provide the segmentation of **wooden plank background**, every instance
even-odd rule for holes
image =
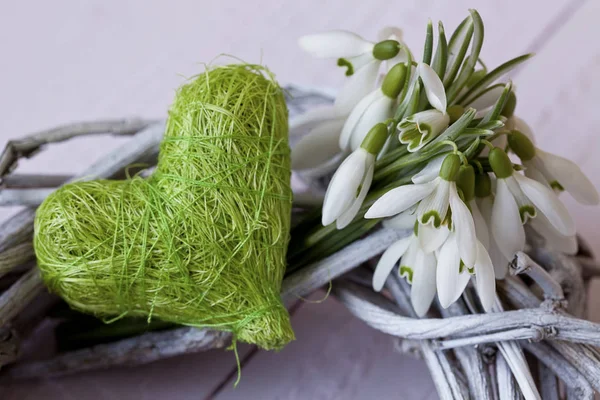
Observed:
[[[219,54],[231,54],[250,62],[263,62],[275,72],[281,82],[337,87],[343,75],[331,62],[310,59],[297,48],[296,40],[302,34],[336,28],[350,29],[371,39],[382,26],[396,25],[404,29],[406,42],[419,54],[427,19],[442,19],[448,32],[465,16],[469,7],[477,7],[486,23],[486,39],[482,55],[490,68],[521,53],[535,51],[537,56],[513,75],[518,97],[517,113],[531,124],[544,148],[577,161],[600,188],[600,159],[594,152],[599,150],[600,102],[600,1],[596,0],[395,0],[285,0],[235,1],[187,0],[159,1],[137,0],[26,0],[14,1],[4,0],[0,2],[0,146],[8,140],[44,128],[71,121],[124,116],[164,117],[176,88],[186,78],[200,71],[200,63],[212,61]],[[279,353],[256,352],[247,346],[240,351],[245,363],[241,385],[234,390],[235,362],[232,352],[214,351],[167,360],[141,367],[87,373],[67,378],[30,382],[26,384],[0,384],[0,396],[4,399],[219,399],[437,399],[423,362],[395,353],[393,340],[353,319],[333,298],[319,304],[303,303],[292,319],[298,340]],[[96,138],[70,142],[21,164],[20,171],[75,172],[117,145],[117,140]],[[576,219],[577,227],[595,248],[600,244],[600,209],[580,206],[566,196],[565,200]],[[600,320],[600,296],[592,295],[591,318]],[[15,210],[2,210],[2,217]]]

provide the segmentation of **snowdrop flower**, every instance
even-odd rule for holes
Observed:
[[[471,277],[471,273],[475,273],[476,288],[482,304],[486,311],[491,310],[495,295],[495,276],[493,264],[482,240],[487,241],[487,227],[475,203],[475,173],[472,165],[460,166],[457,179],[457,184],[463,195],[464,203],[471,205],[472,219],[471,224],[475,225],[476,238],[472,238],[476,251],[476,257],[473,264],[461,263],[460,247],[460,229],[456,229],[456,233],[452,233],[442,247],[438,259],[437,290],[441,305],[446,308],[460,297]],[[450,206],[452,210],[460,210],[465,204],[452,205],[452,197]],[[461,223],[465,224],[465,221],[456,221],[456,224]],[[464,217],[468,219],[468,208]],[[462,202],[459,197],[453,201]],[[471,264],[472,267],[463,268]],[[456,219],[454,213],[452,219]]]
[[[510,260],[503,255],[500,251],[491,231],[492,223],[493,198],[492,189],[492,183],[489,173],[476,175],[475,182],[475,203],[477,211],[472,208],[477,236],[487,250],[494,267],[494,274],[497,279],[504,279],[508,271],[508,265]],[[488,234],[481,232],[485,228],[475,215],[479,211]]]
[[[436,272],[436,258],[433,252],[425,253],[420,246],[419,241],[414,231],[413,234],[394,243],[384,252],[379,261],[374,272],[372,284],[375,291],[381,291],[388,276],[396,264],[400,260],[399,272],[400,276],[404,277],[411,285],[411,302],[416,313],[419,317],[423,317],[428,310],[435,296],[436,290],[435,276]],[[415,215],[407,215],[406,220],[412,219],[413,226],[415,226]],[[385,222],[384,225],[388,226]]]
[[[429,182],[433,180],[438,176],[443,162],[447,154],[443,154],[430,160],[425,167],[411,178],[411,181],[416,184],[424,183]]]
[[[385,40],[375,43],[366,40],[360,36],[350,32],[337,30],[321,33],[302,36],[299,40],[300,47],[313,56],[319,58],[338,58],[338,65],[347,67],[347,74],[350,78],[341,90],[336,100],[336,107],[342,111],[349,111],[357,102],[371,91],[378,77],[378,73],[382,62],[396,57],[402,48],[397,40]]]
[[[344,125],[339,140],[339,147],[345,151],[357,149],[360,145],[372,126],[379,122],[385,121],[391,117],[393,113],[393,107],[404,83],[407,68],[405,64],[400,63],[393,67],[384,78],[381,88],[377,89],[369,94],[354,107]]]
[[[537,148],[527,136],[521,132],[514,130],[508,136],[508,142],[510,147],[521,160],[526,168],[525,175],[537,181],[560,191],[565,190],[571,194],[579,203],[589,205],[596,205],[600,202],[600,198],[595,187],[576,164],[569,160],[543,151]]]
[[[515,252],[524,250],[525,236],[523,225],[530,218],[534,218],[539,210],[562,236],[571,236],[575,234],[575,228],[574,223],[565,206],[558,199],[552,190],[543,184],[518,173],[514,173],[512,163],[506,153],[501,148],[495,148],[490,151],[489,162],[497,178],[496,191],[491,220],[492,234],[500,250],[505,258],[511,260],[514,256]]]
[[[442,82],[434,70],[427,64],[421,63],[417,68],[416,72],[423,82],[427,99],[434,109],[420,112],[404,119],[397,126],[400,142],[404,144],[408,144],[408,151],[414,152],[420,149],[436,137],[448,127],[450,120],[450,116],[446,113],[447,101],[444,87]]]
[[[381,149],[387,138],[387,125],[379,123],[370,130],[360,147],[348,156],[339,167],[332,178],[325,195],[322,213],[322,224],[326,226],[336,221],[337,229],[342,229],[351,223],[358,212],[369,190],[373,177],[376,155]]]
[[[458,238],[456,234],[452,232],[440,250],[438,257],[436,283],[438,298],[442,307],[447,308],[461,296],[468,283],[471,278],[471,271],[475,273],[476,289],[482,305],[485,311],[490,311],[494,300],[496,291],[495,284],[494,269],[490,257],[480,241],[475,241],[477,252],[476,259],[472,268],[466,268],[462,262],[459,250]]]
[[[419,203],[416,212],[419,224],[419,237],[423,234],[422,229],[437,228],[432,232],[439,232],[438,238],[446,235],[445,230],[440,228],[450,209],[452,214],[452,222],[453,228],[456,232],[456,240],[461,261],[470,268],[474,266],[477,255],[477,248],[475,240],[475,228],[470,212],[458,195],[456,183],[456,177],[460,167],[460,158],[454,154],[450,154],[445,158],[437,178],[432,181],[420,184],[404,185],[389,191],[377,200],[365,214],[365,218],[380,218],[394,216]],[[437,240],[433,238],[424,242],[436,242]]]

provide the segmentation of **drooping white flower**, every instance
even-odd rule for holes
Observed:
[[[351,223],[358,212],[369,190],[373,177],[376,154],[380,151],[387,137],[387,126],[380,122],[372,128],[360,147],[347,157],[336,171],[328,187],[323,204],[322,217],[322,224],[326,226],[336,221],[337,229],[342,229]]]
[[[402,277],[406,278],[411,285],[411,302],[416,313],[420,317],[424,316],[427,312],[435,296],[436,290],[435,278],[436,274],[436,258],[433,252],[425,253],[420,246],[418,239],[413,232],[411,236],[401,239],[390,246],[383,254],[378,263],[373,276],[373,288],[376,292],[381,290],[388,276],[398,261],[400,260],[399,272]]]
[[[438,176],[443,162],[447,154],[443,154],[430,160],[424,168],[413,176],[411,179],[413,183],[417,184],[429,182],[433,180]]]
[[[403,86],[406,74],[406,66],[401,63],[394,66],[385,77],[381,87],[372,92],[363,99],[354,107],[344,125],[339,140],[339,147],[345,151],[357,149],[360,145],[372,126],[377,123],[385,121],[391,117],[393,113],[393,107],[400,92]]]
[[[427,245],[435,242],[448,233],[440,228],[450,209],[452,214],[452,227],[457,236],[457,244],[461,259],[470,268],[474,266],[477,253],[475,238],[475,229],[472,217],[467,207],[458,195],[455,178],[460,168],[460,158],[454,154],[446,156],[437,178],[427,183],[406,185],[390,190],[377,200],[365,214],[365,218],[382,218],[396,215],[418,203],[416,214],[419,224],[420,237],[425,229],[430,236],[428,240],[422,242],[427,249]]]
[[[526,168],[525,175],[547,186],[560,191],[565,190],[571,194],[575,200],[582,204],[591,205],[596,205],[600,203],[600,197],[595,187],[576,164],[571,161],[559,156],[545,152],[536,147],[530,139],[522,132],[515,130],[508,135],[508,140],[510,147],[519,157]]]
[[[421,78],[425,91],[426,96],[431,106],[440,112],[444,114],[446,113],[447,105],[447,100],[445,90],[443,83],[435,71],[427,64],[423,63],[419,63],[416,70],[417,75]]]
[[[350,77],[337,96],[335,105],[342,112],[349,112],[359,100],[365,97],[373,88],[378,77],[379,70],[382,62],[397,57],[401,49],[399,41],[394,39],[386,39],[376,43],[366,40],[357,34],[340,30],[302,36],[299,40],[299,46],[313,56],[319,58],[338,58],[338,65],[348,67],[347,73]],[[397,32],[390,32],[389,36],[396,36]]]
[[[524,250],[525,236],[523,225],[530,218],[535,218],[538,211],[544,215],[555,229],[564,236],[571,236],[575,234],[575,225],[565,206],[558,199],[550,188],[534,180],[514,172],[511,161],[502,149],[494,148],[489,155],[490,164],[497,178],[496,195],[492,212],[492,219],[491,223],[493,236],[500,250],[505,258],[511,260],[516,252]]]
[[[438,259],[436,281],[437,291],[439,300],[442,307],[447,308],[461,296],[472,276],[469,270],[461,263],[456,234],[452,232],[439,252]],[[483,245],[476,239],[477,256],[472,269],[476,283],[475,286],[482,305],[486,311],[490,311],[495,297],[495,283],[494,270],[491,259]]]

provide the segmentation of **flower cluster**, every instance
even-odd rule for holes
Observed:
[[[385,227],[412,230],[412,234],[389,247],[380,258],[373,277],[373,289],[380,291],[393,268],[412,285],[411,297],[415,313],[425,316],[436,295],[444,308],[457,300],[472,280],[479,296],[481,310],[493,311],[496,279],[503,279],[516,252],[525,250],[525,227],[529,226],[546,240],[547,246],[565,253],[577,252],[574,221],[557,195],[566,190],[581,204],[599,204],[598,192],[576,164],[538,148],[530,127],[515,115],[517,97],[511,82],[495,83],[513,68],[528,59],[529,55],[514,58],[490,72],[479,59],[484,29],[478,14],[473,11],[447,41],[443,27],[439,25],[435,52],[432,24],[428,26],[423,61],[415,62],[412,53],[403,42],[400,30],[389,28],[383,30],[376,44],[350,32],[334,31],[300,38],[301,47],[314,56],[337,58],[339,65],[347,68],[348,79],[332,106],[313,110],[292,124],[292,134],[309,131],[299,141],[292,154],[292,169],[307,177],[326,177],[333,172],[322,207],[322,225],[351,230],[370,229],[365,220],[382,220]],[[383,69],[383,79],[377,79]]]

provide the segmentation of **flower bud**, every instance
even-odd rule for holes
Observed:
[[[456,182],[459,189],[460,188],[463,194],[463,199],[466,204],[475,197],[475,173],[474,168],[470,165],[461,165],[459,169],[457,178]]]
[[[387,139],[388,135],[388,129],[386,124],[382,123],[378,123],[372,127],[362,142],[361,147],[371,154],[376,155],[380,152]]]
[[[450,123],[454,123],[456,121],[464,114],[465,108],[459,105],[453,105],[449,107],[448,106],[447,111],[446,111],[450,118]]]
[[[399,53],[400,49],[400,43],[395,40],[385,40],[376,44],[373,48],[372,54],[376,59],[384,61],[390,59],[394,57]]]
[[[456,181],[456,176],[459,170],[461,164],[459,156],[455,154],[449,154],[444,160],[441,167],[439,175],[441,178],[447,181]]]
[[[491,183],[491,179],[488,173],[480,174],[475,176],[475,196],[479,198],[483,198],[487,197],[491,195],[492,184]]]
[[[536,149],[534,145],[531,141],[526,135],[519,131],[513,129],[508,135],[508,143],[512,151],[523,161],[528,161],[534,158],[536,154]]]
[[[512,117],[514,113],[517,103],[517,99],[515,94],[512,90],[509,94],[501,114],[502,115],[508,118]]]
[[[488,156],[490,164],[497,178],[502,179],[512,176],[513,172],[513,168],[512,163],[505,151],[500,148],[496,147],[490,151]]]
[[[403,88],[406,75],[406,65],[403,63],[398,63],[389,70],[384,79],[381,89],[384,94],[388,97],[393,99],[397,98]]]

